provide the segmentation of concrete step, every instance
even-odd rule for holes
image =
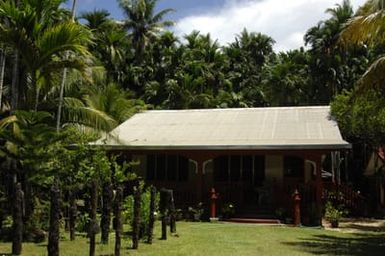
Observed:
[[[280,225],[281,223],[278,219],[274,219],[258,218],[231,218],[224,221],[227,221],[225,222],[241,223],[258,224],[267,224],[274,225],[272,224]]]

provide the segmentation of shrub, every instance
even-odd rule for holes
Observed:
[[[338,227],[338,224],[341,218],[346,215],[346,211],[344,210],[342,205],[340,205],[337,207],[336,207],[329,201],[328,201],[325,206],[325,219],[329,221],[332,225],[332,227]]]
[[[141,208],[141,218],[140,237],[144,237],[143,236],[148,229],[149,227],[149,220],[150,202],[151,194],[150,189],[148,186],[143,192],[141,198],[142,203]],[[127,197],[126,197],[123,204],[123,218],[125,223],[128,223],[132,225],[133,218],[134,204],[134,199],[132,195],[131,195]],[[159,201],[159,194],[157,191],[156,200],[156,209],[158,209]]]

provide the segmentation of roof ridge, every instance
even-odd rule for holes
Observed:
[[[281,109],[279,110],[290,109],[321,109],[330,108],[330,106],[326,105],[322,105],[324,106],[295,106],[275,107],[262,107],[242,108],[217,108],[197,109],[174,109],[154,110],[145,110],[139,113],[151,113],[149,112],[156,113],[164,113],[171,112],[169,113],[182,112],[204,112],[213,111],[217,112],[232,111],[237,111],[241,110],[245,111],[258,110]]]

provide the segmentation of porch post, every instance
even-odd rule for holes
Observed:
[[[202,194],[203,184],[203,166],[204,162],[202,160],[198,160],[196,161],[197,165],[197,175],[196,190],[197,194],[196,192],[198,202],[203,202]]]
[[[322,225],[322,195],[323,191],[322,176],[322,157],[321,155],[316,158],[316,204],[317,212],[319,220],[319,225]]]

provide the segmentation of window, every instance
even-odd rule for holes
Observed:
[[[253,184],[258,185],[262,185],[265,179],[265,156],[245,156],[233,155],[231,156],[224,156],[218,157],[214,159],[214,181],[219,182],[237,182],[241,180],[245,183]]]
[[[214,161],[214,180],[217,181],[221,182],[228,181],[229,174],[228,173],[228,157],[226,156],[220,156],[222,157],[215,158]]]
[[[286,156],[285,158],[284,156],[284,175],[285,177],[296,178],[303,178],[304,174],[304,161],[302,158],[290,156]]]
[[[231,181],[235,182],[240,180],[241,166],[241,156],[230,156],[230,181]]]
[[[251,156],[245,156],[243,157],[242,172],[242,180],[245,182],[252,184],[253,182],[253,157]]]
[[[255,156],[254,159],[254,184],[259,186],[263,185],[263,183],[265,179],[265,157],[263,156]]]
[[[155,172],[156,170],[156,176],[157,180],[158,180],[162,181],[166,179],[166,167],[167,169],[166,162],[166,156],[164,155],[157,155],[156,159],[156,167]]]
[[[177,155],[147,155],[147,180],[170,181],[188,181],[188,159]]]
[[[168,180],[173,181],[177,180],[177,176],[178,162],[178,156],[174,155],[169,155],[167,159],[167,176]]]
[[[189,171],[189,160],[187,158],[183,157],[179,157],[179,161],[178,176],[178,180],[181,181],[188,181]]]

